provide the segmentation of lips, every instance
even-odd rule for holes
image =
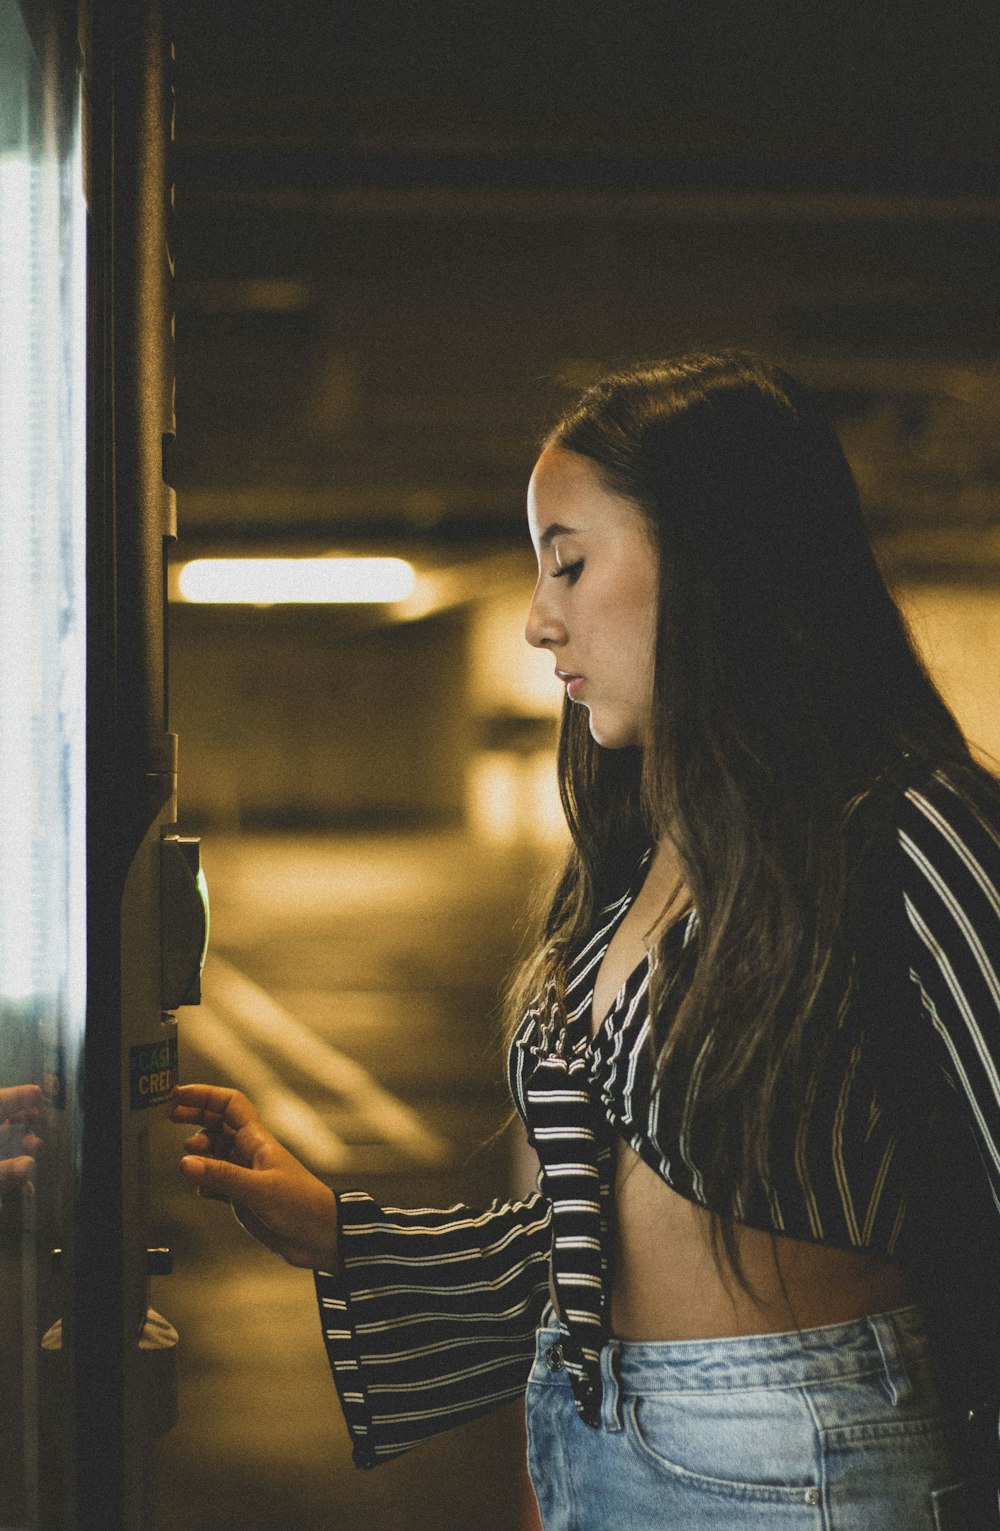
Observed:
[[[565,683],[567,694],[571,700],[575,701],[584,682],[584,677],[558,669],[554,672],[559,680]]]

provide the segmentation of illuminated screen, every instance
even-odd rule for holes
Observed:
[[[85,384],[84,264],[85,223],[80,152],[78,93],[59,92],[52,58],[39,57],[40,39],[29,35],[15,0],[0,0],[0,775],[3,809],[0,819],[0,1015],[28,1005],[47,1014],[82,1004],[84,948],[83,902],[85,648],[84,644]],[[0,1037],[0,1066],[12,1061]]]
[[[53,0],[0,0],[0,982],[0,1505],[0,1526],[35,1531],[54,1522],[50,1497],[64,1481],[64,1447],[46,1440],[41,1427],[42,1345],[61,1303],[53,1294],[52,1249],[72,1255],[76,1073],[83,1037],[86,998],[85,897],[85,220],[81,152],[78,54],[68,12]]]

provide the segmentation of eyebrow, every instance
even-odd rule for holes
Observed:
[[[576,530],[559,523],[551,523],[539,537],[539,545],[541,549],[547,549],[558,535],[573,535]]]

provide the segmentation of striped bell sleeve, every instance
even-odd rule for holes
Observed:
[[[314,1272],[324,1339],[358,1466],[372,1467],[438,1434],[482,1414],[523,1393],[534,1349],[534,1334],[548,1295],[548,1264],[551,1240],[549,1203],[539,1191],[524,1201],[494,1203],[482,1211],[457,1204],[445,1210],[382,1208],[360,1190],[338,1194],[340,1269]]]
[[[903,801],[897,837],[904,857],[904,898],[906,913],[915,938],[911,975],[919,990],[923,1007],[935,1031],[944,1066],[964,1101],[1000,1209],[1000,842],[996,829],[986,824],[938,771],[923,788],[910,788]]]

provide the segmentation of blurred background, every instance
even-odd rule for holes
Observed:
[[[993,3],[811,7],[779,0],[631,0],[630,4],[367,0],[171,0],[176,53],[176,302],[179,540],[171,573],[171,723],[181,736],[181,818],[203,834],[214,929],[201,1009],[182,1011],[181,1077],[226,1080],[253,1095],[282,1139],[336,1186],[360,1184],[386,1203],[441,1205],[521,1192],[533,1177],[504,1100],[498,1000],[523,939],[528,898],[563,846],[552,754],[561,689],[521,635],[535,567],[524,525],[524,489],[543,428],[577,392],[616,363],[719,344],[756,347],[815,386],[835,421],[860,483],[879,555],[946,695],[975,744],[1000,757],[1000,361],[997,318],[1000,131]],[[308,1279],[253,1246],[228,1212],[177,1190],[176,1135],[164,1134],[160,1159],[164,1237],[178,1257],[154,1300],[181,1330],[181,1421],[158,1451],[158,1524],[165,1531],[531,1527],[517,1405],[369,1474],[352,1468]],[[332,555],[403,559],[413,572],[409,595],[359,604],[192,600],[185,566],[200,560]]]

